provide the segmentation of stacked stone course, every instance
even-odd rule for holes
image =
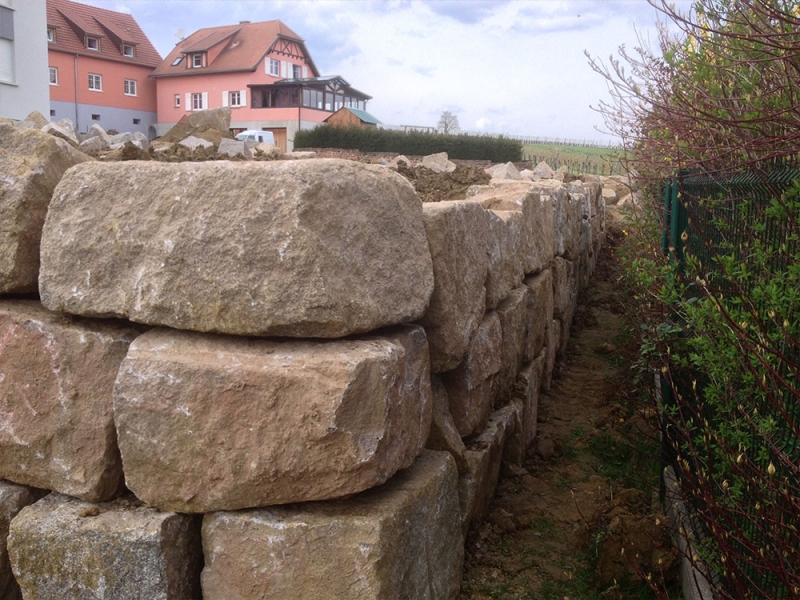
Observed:
[[[604,238],[604,209],[599,183],[498,181],[471,189],[468,200],[423,204],[405,179],[389,168],[335,159],[278,162],[106,163],[91,160],[46,133],[0,124],[0,168],[16,174],[0,181],[0,215],[19,226],[0,229],[0,479],[0,547],[0,589],[7,598],[286,598],[455,598],[459,590],[465,533],[489,508],[503,461],[521,465],[535,433],[539,392],[549,387],[556,358],[565,348],[579,288],[588,281]]]

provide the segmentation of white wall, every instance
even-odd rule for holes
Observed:
[[[13,40],[0,39],[0,62],[6,66],[0,70],[3,74],[0,80],[0,116],[23,120],[30,112],[36,110],[48,119],[50,114],[47,33],[46,0],[0,0],[0,6],[11,10],[13,22]],[[7,15],[7,11],[1,10]]]

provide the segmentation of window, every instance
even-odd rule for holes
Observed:
[[[0,5],[0,80],[5,81],[14,81],[14,19],[13,21],[14,12],[10,9]]]
[[[302,67],[297,65],[293,65],[293,77],[294,79],[298,79],[302,78]]]
[[[175,94],[174,97],[174,106],[176,107],[180,107],[181,105],[181,98],[180,94]]]
[[[241,99],[241,95],[239,91],[229,92],[229,105],[232,107],[237,107],[242,106]]]
[[[48,42],[55,42],[55,29],[53,28],[47,28],[47,38]]]
[[[101,120],[100,119],[100,114],[92,114],[91,116],[92,120],[97,121]]]
[[[124,94],[130,96],[137,96],[137,84],[136,80],[126,79],[124,81]]]
[[[50,111],[50,115],[51,117],[55,117],[56,116],[56,112],[55,109],[51,109]]]
[[[134,57],[134,48],[132,45],[124,44],[122,46],[122,52],[123,56],[130,57]]]
[[[58,85],[58,69],[54,67],[49,67],[49,79],[50,85]]]
[[[141,123],[141,119],[139,118],[133,118],[133,124],[135,125],[139,125]]]
[[[195,68],[199,68],[203,66],[202,61],[203,55],[199,53],[197,54],[193,54],[192,57],[192,67]]]
[[[95,37],[86,36],[86,48],[91,50],[100,51],[100,46],[99,39]]]
[[[178,55],[171,64],[171,66],[176,66],[181,63],[181,62],[183,59],[183,55]]]
[[[269,74],[276,77],[280,77],[280,64],[279,60],[273,59],[269,59]]]
[[[193,93],[191,96],[192,106],[192,110],[204,110],[203,101],[203,97],[201,93]]]
[[[97,74],[91,74],[91,72],[88,76],[89,82],[89,90],[96,91],[102,91],[102,76]]]

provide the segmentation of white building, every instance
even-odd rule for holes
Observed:
[[[0,116],[20,120],[35,110],[48,118],[50,111],[48,61],[46,0],[0,0]]]

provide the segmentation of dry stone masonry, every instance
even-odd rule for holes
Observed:
[[[102,129],[71,144],[67,126],[38,128],[2,122],[0,126],[0,162],[7,175],[0,183],[0,503],[0,595],[4,598],[147,599],[445,599],[458,597],[466,532],[489,508],[503,463],[521,464],[536,435],[539,392],[549,388],[556,359],[565,349],[579,289],[588,282],[605,237],[604,204],[599,181],[561,181],[541,168],[532,182],[502,164],[489,184],[471,188],[466,200],[423,204],[408,181],[391,168],[336,159],[178,163],[96,161],[76,148],[109,143]],[[442,170],[450,168],[446,155],[428,160]]]

